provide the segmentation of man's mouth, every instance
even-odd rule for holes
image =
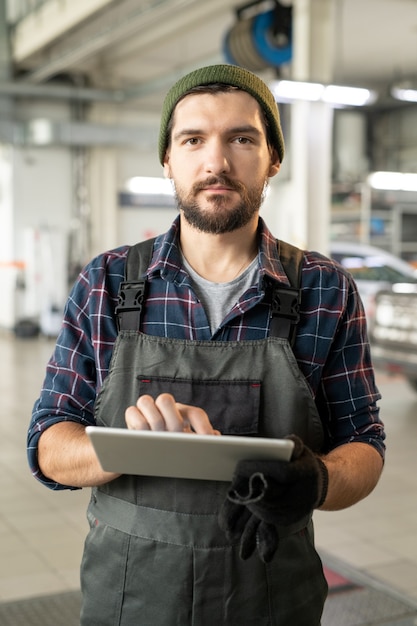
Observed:
[[[203,189],[206,191],[219,192],[225,192],[234,191],[236,190],[232,188],[224,185],[209,185],[211,186],[207,186]]]

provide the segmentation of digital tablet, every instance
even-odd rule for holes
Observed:
[[[192,434],[188,433],[147,431],[87,426],[86,431],[104,470],[118,473],[153,476],[225,481],[231,481],[238,460],[290,460],[294,444],[291,440],[236,436],[221,436]]]

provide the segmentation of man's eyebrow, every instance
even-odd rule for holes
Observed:
[[[252,125],[245,125],[243,126],[233,127],[227,131],[231,134],[253,134],[259,136],[260,136],[264,133],[258,128]]]
[[[185,128],[173,134],[173,139],[175,139],[176,140],[186,136],[192,136],[204,134],[204,131],[201,129]]]
[[[245,125],[241,126],[231,127],[224,131],[224,134],[236,135],[243,134],[250,134],[260,136],[263,134],[261,130],[256,127],[252,125]],[[203,135],[207,133],[203,129],[193,128],[184,128],[173,134],[173,139],[176,140],[181,139],[181,137],[185,137]]]

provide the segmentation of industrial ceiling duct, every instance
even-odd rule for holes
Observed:
[[[237,10],[237,21],[226,34],[224,41],[224,53],[228,62],[242,66],[254,72],[271,67],[278,67],[291,61],[292,55],[292,6],[285,6],[277,0],[274,1],[274,7],[270,10],[253,14],[253,9],[261,4],[258,0],[242,7]]]

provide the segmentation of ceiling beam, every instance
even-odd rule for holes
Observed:
[[[110,5],[104,13],[93,21],[80,26],[74,33],[67,36],[48,49],[48,58],[35,69],[25,74],[25,82],[41,83],[60,73],[70,72],[74,66],[90,59],[95,55],[105,52],[109,47],[125,41],[130,37],[136,37],[140,49],[156,44],[160,40],[189,27],[194,23],[216,13],[220,8],[224,8],[224,0],[212,0],[205,2],[198,0],[149,0],[138,5],[138,0],[126,0],[115,5]],[[237,0],[230,0],[232,6]],[[36,52],[42,56],[42,49]]]

